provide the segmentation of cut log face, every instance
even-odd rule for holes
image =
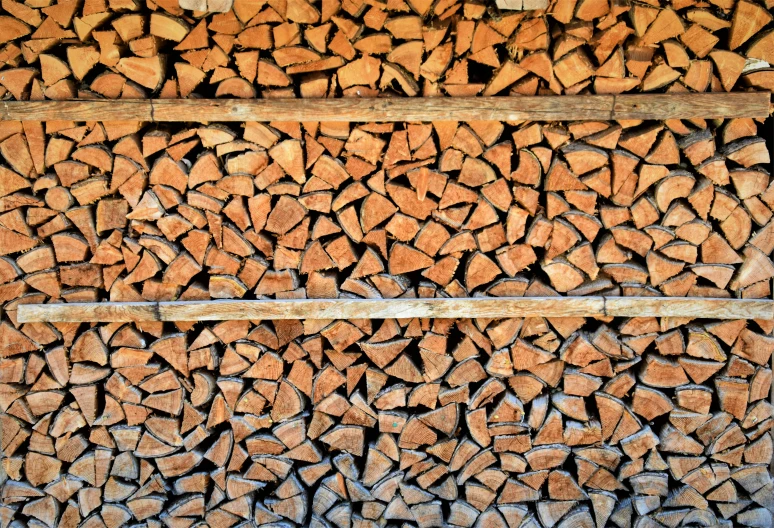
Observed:
[[[770,154],[753,118],[558,122],[488,121],[413,123],[267,122],[153,125],[130,121],[82,122],[63,118],[49,123],[0,121],[0,336],[1,526],[108,526],[441,527],[768,526],[772,515],[772,322],[666,318],[389,319],[107,323],[21,323],[16,316],[20,304],[231,299],[624,296],[771,298],[774,273],[774,189],[769,172]],[[576,0],[499,2],[528,11],[507,13],[486,2],[441,0],[307,0],[154,2],[3,1],[0,17],[0,99],[28,100],[440,96],[720,92],[774,88],[774,71],[747,59],[774,62],[771,0],[718,0],[669,4]]]

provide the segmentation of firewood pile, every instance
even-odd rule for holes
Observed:
[[[150,125],[138,122],[0,122],[0,432],[4,481],[0,488],[0,527],[144,527],[485,528],[676,528],[680,526],[771,526],[774,514],[771,382],[774,321],[664,318],[387,319],[108,323],[21,323],[16,316],[20,304],[236,299],[613,296],[771,298],[774,273],[774,186],[767,168],[771,157],[754,119],[658,121],[357,123],[304,121]],[[556,0],[547,11],[499,12],[490,3],[453,0],[235,0],[231,12],[212,14],[181,10],[175,0],[141,3],[127,0],[3,0],[0,16],[0,97],[6,100],[91,98],[460,96],[765,90],[774,88],[774,1],[730,0],[655,2]]]
[[[731,119],[719,126],[701,120],[636,123],[586,122],[559,124],[485,122],[416,124],[285,123],[162,127],[144,127],[137,123],[3,123],[0,152],[9,166],[2,168],[1,255],[16,255],[4,268],[6,302],[26,292],[24,284],[48,298],[85,301],[116,301],[248,298],[264,296],[326,298],[348,295],[391,298],[408,295],[523,295],[528,285],[519,273],[569,295],[645,295],[768,298],[774,266],[768,257],[774,248],[774,187],[766,170],[770,155],[753,119]],[[415,291],[423,281],[429,290]]]
[[[718,525],[764,526],[774,509],[769,363],[774,345],[772,321],[580,318],[224,321],[220,323],[19,323],[15,314],[20,303],[274,298],[646,295],[762,298],[771,296],[774,190],[764,167],[770,157],[752,119],[732,119],[723,123],[692,120],[662,122],[499,123],[487,122],[415,124],[275,123],[145,126],[139,123],[3,122],[0,147],[5,163],[0,180],[0,294],[4,312],[0,327],[3,467],[9,478],[0,492],[2,526],[25,521],[30,526],[275,526],[356,527],[399,526],[564,527]]]
[[[374,96],[380,94],[470,96],[474,95],[611,93],[664,91],[689,92],[774,89],[774,29],[771,0],[678,0],[662,6],[655,0],[633,3],[623,0],[554,0],[546,11],[498,11],[492,1],[428,0],[235,0],[230,12],[209,14],[181,9],[177,0],[162,0],[145,5],[133,0],[27,0],[3,0],[0,22],[0,95],[15,99],[127,98],[156,97],[281,97]],[[213,0],[213,10],[225,3]]]

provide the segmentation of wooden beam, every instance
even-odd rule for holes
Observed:
[[[497,7],[501,10],[514,10],[521,11],[542,9],[546,9],[548,6],[548,0],[497,0],[496,3]]]
[[[774,301],[770,300],[707,298],[664,297],[604,297],[605,303],[604,315],[616,317],[684,317],[714,319],[774,319]]]
[[[247,300],[232,300],[168,302],[57,304],[19,304],[17,316],[19,322],[68,322],[177,321],[266,320],[289,319],[310,319],[461,318],[558,317],[611,316],[620,317],[679,317],[725,319],[774,319],[774,300],[762,300],[631,297],[589,297],[452,298],[415,299]]]
[[[233,0],[179,0],[178,4],[180,8],[190,10],[213,13],[226,13],[230,11],[233,4]]]
[[[273,99],[251,100],[231,99],[32,101],[5,101],[0,108],[0,120],[40,121],[57,120],[92,121],[200,122],[231,121],[310,121],[381,122],[450,120],[465,121],[477,120],[516,121],[520,120],[547,121],[641,119],[664,120],[668,119],[768,117],[770,96],[768,92],[738,92],[733,93],[622,95],[543,96],[525,97],[418,98],[399,97],[366,99],[356,98],[321,99]]]

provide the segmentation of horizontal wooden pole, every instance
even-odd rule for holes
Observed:
[[[352,299],[234,300],[171,302],[41,304],[19,305],[17,316],[19,322],[40,322],[199,321],[304,319],[467,318],[556,317],[604,316],[627,317],[678,317],[724,319],[774,319],[774,301],[768,300],[685,298],[665,297],[591,297],[524,297],[494,298],[490,297],[411,299]]]
[[[559,121],[632,119],[655,120],[697,118],[768,117],[770,98],[769,92],[740,92],[736,93],[545,96],[521,97],[411,98],[268,99],[248,100],[237,99],[121,100],[17,101],[4,101],[0,107],[0,120],[38,121],[61,120],[86,121],[204,122],[227,121],[302,121],[389,122],[494,120],[499,121]]]

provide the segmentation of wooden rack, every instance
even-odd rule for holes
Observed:
[[[237,99],[131,100],[7,101],[0,106],[0,120],[33,121],[67,120],[86,121],[204,122],[217,121],[330,121],[353,122],[377,121],[388,122],[441,121],[508,121],[657,120],[703,118],[712,119],[749,117],[761,118],[769,116],[770,92],[731,93],[551,96],[440,98],[395,98],[283,99],[246,100]]]
[[[490,297],[413,299],[236,300],[170,302],[128,302],[18,305],[18,322],[96,322],[189,321],[311,319],[457,318],[573,317],[599,316],[618,317],[675,317],[729,319],[774,319],[774,301],[709,298],[651,297],[612,297],[591,296],[575,297],[494,298]]]

